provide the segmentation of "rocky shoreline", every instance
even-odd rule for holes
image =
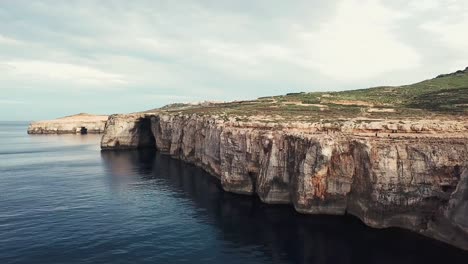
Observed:
[[[212,116],[178,114],[162,112],[110,116],[106,124],[101,144],[103,150],[154,148],[163,153],[190,163],[202,168],[219,179],[224,190],[241,194],[258,195],[263,202],[274,204],[292,204],[298,212],[309,214],[355,215],[369,226],[378,228],[393,227],[405,228],[463,249],[468,251],[468,124],[466,120],[344,120],[337,122],[284,122],[278,123],[244,122]]]

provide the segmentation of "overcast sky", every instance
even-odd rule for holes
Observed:
[[[339,0],[333,1],[235,0],[100,1],[0,0],[0,120],[27,120],[48,119],[80,112],[101,113],[118,113],[145,110],[176,102],[247,99],[302,91],[324,91],[362,88],[379,85],[400,85],[414,82],[468,67],[468,0]]]

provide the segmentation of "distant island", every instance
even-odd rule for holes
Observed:
[[[51,120],[32,122],[29,126],[27,130],[28,134],[76,134],[99,133],[103,133],[108,116],[106,115],[95,115],[84,113],[73,115]]]

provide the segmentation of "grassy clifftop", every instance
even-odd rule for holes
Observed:
[[[334,119],[364,118],[369,119],[409,119],[432,118],[450,119],[457,118],[468,118],[468,67],[464,70],[449,74],[440,75],[436,78],[409,85],[392,87],[379,87],[349,91],[333,92],[296,93],[279,96],[263,97],[255,100],[224,103],[193,105],[178,105],[174,107],[166,107],[163,111],[188,114],[192,113],[235,117],[240,120],[248,120],[254,117],[260,117],[266,121],[294,120],[311,121]]]
[[[334,93],[334,96],[342,100],[361,100],[372,103],[378,106],[387,106],[413,108],[422,109],[432,111],[458,112],[467,110],[468,105],[468,67],[463,71],[459,71],[453,74],[443,75],[432,79],[409,85],[397,87],[380,87]]]

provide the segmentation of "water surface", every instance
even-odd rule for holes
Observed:
[[[151,151],[99,152],[100,135],[26,135],[26,123],[0,122],[0,263],[169,263],[413,263],[468,263],[468,253],[412,233],[396,229],[377,230],[366,227],[353,217],[339,217],[300,215],[288,206],[270,206],[263,204],[255,197],[240,196],[223,192],[214,178],[194,167]]]

